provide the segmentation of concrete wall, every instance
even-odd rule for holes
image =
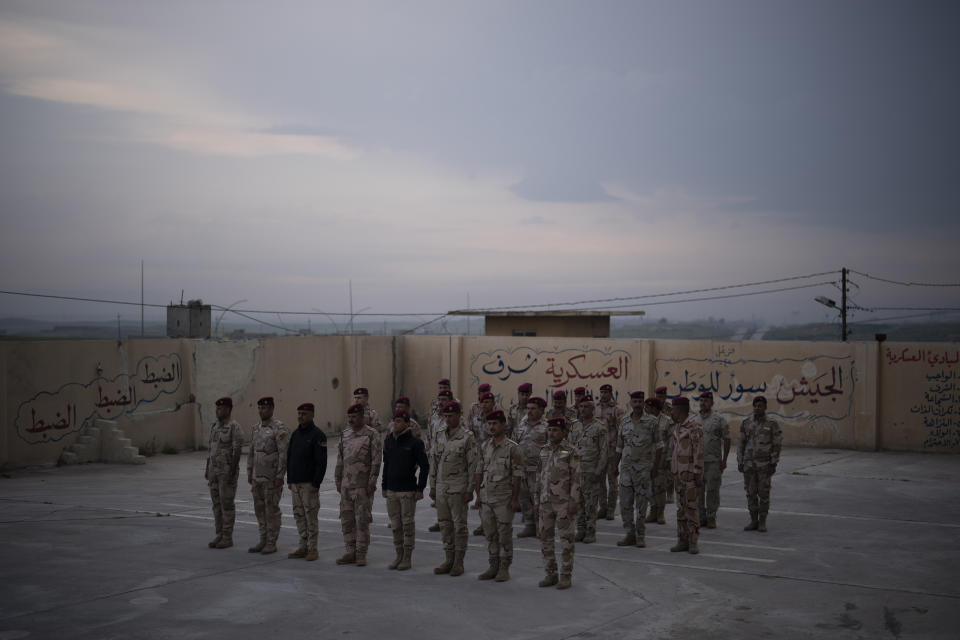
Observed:
[[[276,416],[292,427],[296,424],[296,406],[305,400],[317,404],[316,422],[330,434],[341,430],[354,387],[365,386],[371,391],[371,404],[387,422],[395,396],[410,395],[416,412],[424,416],[441,377],[451,377],[455,395],[467,404],[474,400],[479,383],[490,382],[503,407],[509,407],[521,382],[533,382],[536,394],[548,398],[551,392],[583,386],[597,394],[600,384],[611,383],[621,404],[630,390],[667,386],[671,395],[695,396],[707,388],[714,392],[717,409],[727,417],[735,436],[755,394],[762,393],[769,399],[769,411],[781,421],[788,445],[960,453],[960,349],[950,344],[881,344],[874,343],[659,341],[619,339],[426,336],[308,336],[236,342],[216,342],[181,339],[0,342],[0,466],[16,467],[50,463],[96,418],[117,420],[136,446],[190,448],[206,444],[215,399],[226,394],[234,398],[234,415],[248,431],[257,420],[256,400],[264,394],[276,397]]]

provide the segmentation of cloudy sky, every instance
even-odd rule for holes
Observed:
[[[244,298],[246,308],[348,311],[348,280],[352,280],[354,307],[376,312],[433,312],[467,306],[489,307],[637,296],[852,268],[894,280],[960,282],[960,120],[960,6],[951,1],[572,2],[58,2],[2,0],[0,12],[0,289],[138,301],[140,260],[146,261],[146,301],[164,303],[186,296],[224,305]],[[811,301],[838,291],[823,287],[734,300],[649,307],[648,314],[678,319],[716,315],[817,321],[833,313]],[[858,301],[867,306],[931,305],[960,307],[960,290],[873,286],[862,278]],[[0,296],[0,315],[118,313],[117,309]]]

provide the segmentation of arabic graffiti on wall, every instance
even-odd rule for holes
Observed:
[[[769,413],[791,421],[799,421],[811,428],[835,430],[838,422],[852,416],[856,376],[853,360],[849,357],[815,356],[803,359],[741,360],[732,361],[725,359],[659,359],[655,361],[655,386],[666,386],[670,397],[686,396],[694,398],[704,391],[712,391],[717,408],[727,413],[745,416],[751,412],[751,403],[754,396],[763,395],[768,399]]]
[[[898,367],[921,367],[922,393],[910,407],[910,413],[923,429],[923,449],[960,448],[960,365],[960,350],[946,351],[907,348],[895,351],[888,347],[886,351],[886,363]]]
[[[42,391],[20,404],[15,424],[18,437],[31,444],[55,442],[78,430],[95,419],[112,419],[124,414],[134,413],[142,405],[156,402],[161,396],[175,393],[180,387],[183,375],[180,355],[174,353],[158,356],[147,356],[138,361],[134,375],[121,374],[109,379],[99,376],[87,382],[70,382],[53,391]]]

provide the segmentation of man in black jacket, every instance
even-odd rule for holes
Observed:
[[[411,559],[415,536],[415,514],[416,502],[422,499],[429,475],[429,464],[423,442],[411,433],[409,413],[401,410],[394,415],[394,430],[386,436],[383,451],[382,493],[387,502],[387,510],[391,523],[396,553],[396,559],[387,567],[391,569],[406,570],[411,568]]]
[[[317,547],[319,502],[318,492],[326,470],[327,462],[327,450],[326,435],[314,423],[314,405],[310,403],[302,403],[297,410],[299,426],[291,436],[287,452],[287,482],[292,495],[293,510],[300,538],[300,544],[297,550],[288,554],[288,558],[306,558],[309,562],[318,559]]]

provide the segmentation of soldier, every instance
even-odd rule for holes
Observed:
[[[354,400],[354,404],[361,404],[364,409],[364,420],[365,424],[375,429],[379,433],[383,432],[383,427],[376,411],[369,406],[369,392],[367,388],[363,387],[359,387],[353,391]]]
[[[299,548],[288,554],[288,558],[305,558],[309,561],[315,561],[318,557],[317,547],[319,499],[318,492],[327,468],[327,437],[313,422],[315,409],[313,403],[304,403],[298,406],[298,427],[290,437],[286,454],[287,483],[291,492],[293,511],[300,539]]]
[[[546,403],[544,399],[539,397],[531,397],[527,404],[528,413],[525,421],[521,423],[520,431],[516,439],[524,458],[524,479],[521,486],[520,499],[524,528],[517,536],[518,538],[533,537],[537,535],[537,468],[540,450],[547,443],[547,423],[543,416]]]
[[[673,421],[667,414],[659,398],[651,397],[644,400],[644,411],[658,421],[658,433],[663,446],[660,458],[660,463],[653,481],[653,495],[650,512],[645,523],[666,524],[664,515],[668,486],[672,487],[672,479],[669,483],[667,478],[672,478],[671,465],[673,449]]]
[[[661,403],[661,413],[669,422],[668,427],[672,435],[674,427],[668,397],[668,391],[666,386],[660,386],[655,388],[654,395]],[[674,482],[672,472],[665,474],[665,503],[670,504],[674,503]],[[666,459],[665,464],[669,464],[669,459]]]
[[[692,417],[702,426],[704,439],[704,485],[699,498],[700,525],[712,529],[716,528],[716,519],[720,498],[719,494],[723,472],[726,468],[731,442],[729,427],[725,419],[719,414],[712,411],[714,399],[711,391],[704,391],[699,395],[700,413]]]
[[[526,417],[526,406],[532,394],[532,383],[523,383],[518,386],[516,403],[512,402],[508,412],[507,433],[507,437],[514,438],[518,432],[520,422]]]
[[[634,545],[641,548],[645,547],[645,521],[648,502],[652,494],[652,483],[659,467],[663,446],[657,429],[658,424],[655,418],[644,413],[644,392],[636,391],[630,394],[631,413],[621,421],[616,447],[621,505],[621,516],[626,535],[616,542],[618,546]],[[634,512],[636,503],[636,521]]]
[[[363,405],[356,403],[347,408],[347,420],[349,428],[344,430],[339,441],[335,477],[336,488],[340,496],[340,519],[346,553],[335,561],[340,565],[355,563],[359,566],[365,566],[370,537],[369,526],[372,519],[372,504],[382,458],[382,447],[379,435],[374,428],[366,424]]]
[[[502,410],[494,410],[487,415],[487,428],[491,437],[481,445],[481,459],[475,479],[477,493],[482,496],[482,527],[488,541],[489,568],[477,577],[481,580],[495,579],[498,583],[509,580],[509,567],[513,558],[512,529],[514,514],[519,507],[519,493],[523,472],[523,457],[517,443],[506,437],[506,417]]]
[[[623,418],[624,412],[613,397],[613,387],[609,384],[605,384],[600,387],[600,397],[597,409],[597,415],[604,423],[607,429],[608,445],[608,452],[614,452],[620,422]],[[615,512],[618,494],[617,466],[615,456],[608,454],[607,467],[601,481],[598,517],[613,521]]]
[[[435,399],[431,401],[430,411],[430,415],[437,415],[442,416],[442,410],[445,403],[453,399],[451,384],[449,378],[443,378],[438,381],[438,395]],[[441,400],[441,396],[444,395],[444,392],[449,392],[449,399]]]
[[[221,549],[233,547],[232,535],[235,519],[235,511],[234,500],[237,488],[240,457],[243,443],[242,429],[238,422],[231,418],[232,408],[232,398],[223,396],[215,402],[217,420],[211,428],[208,457],[204,477],[208,482],[214,516],[216,531],[216,538],[208,543],[208,547]]]
[[[689,398],[677,397],[672,402],[675,446],[672,459],[672,469],[676,494],[678,543],[669,550],[675,552],[687,551],[692,554],[698,554],[699,517],[698,508],[698,495],[703,483],[703,434],[699,423],[689,416]]]
[[[486,415],[495,410],[495,395],[488,391],[481,394],[479,402],[479,409],[477,413],[471,417],[468,426],[473,433],[480,445],[488,439],[487,424]]]
[[[586,394],[586,388],[582,386],[574,388],[574,400],[572,409],[574,410],[577,421],[580,417],[580,404],[582,399]],[[568,428],[571,426],[568,422]]]
[[[553,417],[548,422],[548,443],[542,448],[538,459],[540,540],[546,575],[539,583],[540,588],[556,585],[559,590],[570,588],[573,568],[575,516],[579,508],[580,488],[580,457],[578,451],[566,439],[566,420],[562,417]],[[558,582],[554,539],[555,531],[561,542],[561,556],[560,577]]]
[[[479,456],[476,440],[472,432],[462,426],[460,403],[450,402],[444,408],[446,429],[435,444],[430,469],[431,498],[436,501],[446,558],[445,562],[433,570],[435,574],[463,575],[463,563],[468,539],[467,520],[468,506],[473,494],[473,483]]]
[[[483,409],[483,398],[485,393],[492,393],[492,389],[490,384],[485,383],[478,385],[478,399],[472,403],[467,412],[466,421],[467,426],[470,427],[476,419],[483,423],[486,413]]]
[[[430,465],[422,441],[412,433],[408,414],[401,410],[394,414],[394,428],[385,440],[383,451],[383,475],[381,487],[383,496],[386,500],[396,554],[395,559],[387,569],[406,570],[411,568],[412,552],[415,545],[415,519],[416,503],[423,498],[423,491],[427,483]]]
[[[414,437],[424,442],[425,440],[424,432],[420,425],[412,417],[410,397],[404,396],[399,396],[394,403],[394,415],[398,412],[403,412],[407,414],[408,418],[408,427]],[[389,425],[388,432],[392,432],[396,426],[395,418]]]
[[[427,452],[432,455],[433,446],[442,435],[446,428],[446,424],[443,412],[443,407],[448,402],[454,401],[452,392],[448,389],[441,389],[438,395],[438,400],[442,400],[436,414],[431,414],[431,420],[428,432]],[[440,532],[440,528],[439,519],[433,524],[429,526],[428,531],[433,532]],[[431,500],[431,507],[436,508],[435,500]]]
[[[782,434],[778,423],[766,416],[767,401],[764,396],[756,396],[753,401],[753,415],[745,419],[741,425],[737,452],[738,470],[744,474],[744,481],[750,518],[750,523],[744,527],[745,531],[757,530],[761,532],[767,532],[766,524],[770,498],[771,480],[778,464],[782,445]]]
[[[553,405],[549,412],[545,415],[547,419],[554,417],[563,417],[569,427],[577,418],[575,409],[567,406],[567,393],[561,389],[554,392],[552,397]]]
[[[276,542],[279,534],[281,523],[280,501],[286,469],[286,451],[288,443],[288,431],[280,421],[273,418],[275,405],[273,397],[263,397],[257,402],[260,422],[253,427],[250,450],[247,460],[247,482],[251,485],[255,511],[259,527],[259,542],[247,550],[252,553],[270,554],[276,552]]]
[[[577,529],[576,540],[587,544],[596,542],[597,507],[602,486],[601,479],[606,469],[608,453],[608,443],[606,427],[602,420],[594,416],[595,406],[592,395],[585,395],[580,399],[579,410],[580,418],[573,429],[568,430],[568,441],[578,449],[581,463],[580,506],[576,521]]]

